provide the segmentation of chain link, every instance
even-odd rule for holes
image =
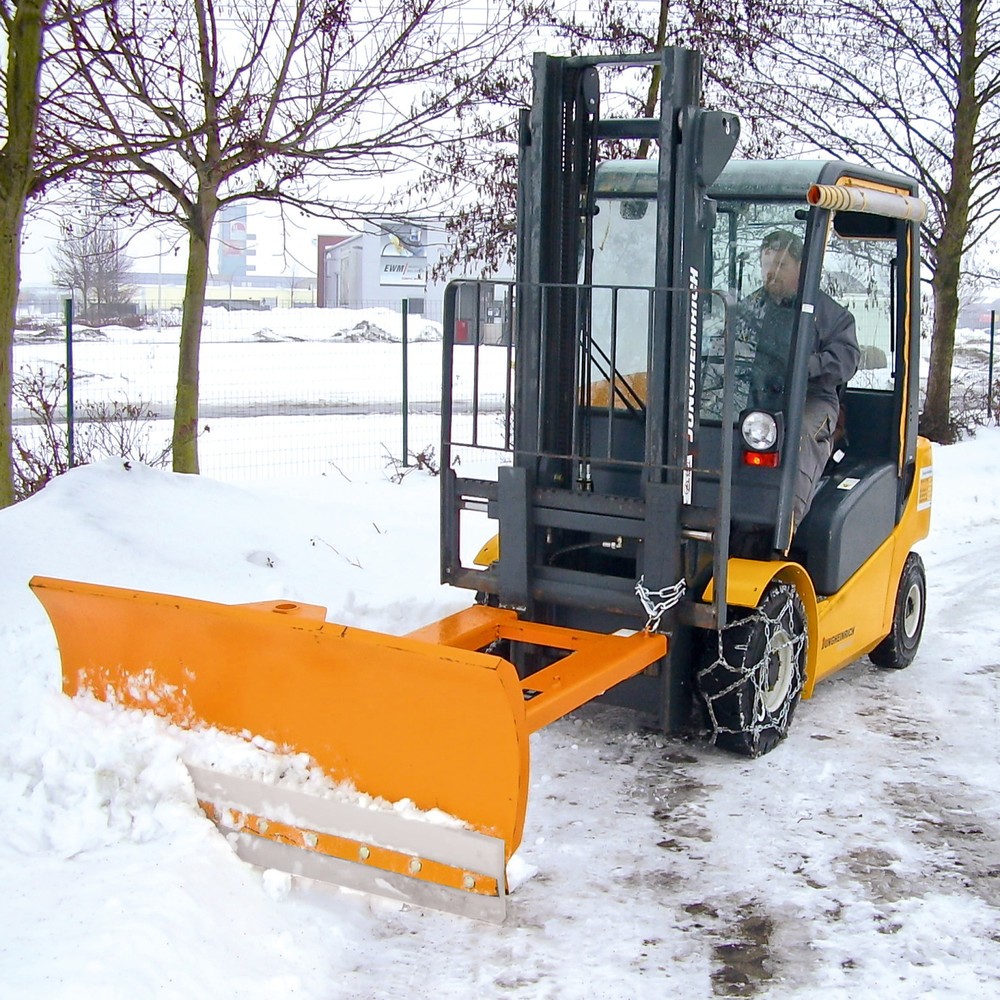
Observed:
[[[662,618],[665,613],[679,603],[686,593],[686,584],[683,578],[673,585],[657,590],[651,590],[644,585],[644,575],[636,582],[635,591],[647,615],[645,631],[654,632],[658,629]]]

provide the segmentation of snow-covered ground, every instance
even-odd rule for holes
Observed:
[[[233,602],[286,598],[327,606],[330,620],[400,634],[468,604],[471,595],[438,585],[437,480],[417,471],[395,485],[382,477],[320,476],[250,485],[179,476],[113,460],[71,472],[28,501],[0,512],[0,825],[0,997],[7,998],[200,998],[362,1000],[416,996],[612,1000],[640,997],[990,998],[1000,994],[1000,629],[992,620],[1000,601],[1000,429],[985,428],[971,442],[936,450],[933,534],[921,547],[929,579],[928,616],[920,654],[905,672],[882,671],[863,660],[825,683],[798,710],[790,737],[758,762],[735,758],[699,742],[657,735],[635,714],[594,704],[532,737],[532,790],[518,870],[534,873],[512,895],[507,923],[499,928],[289,880],[245,866],[198,808],[180,754],[188,737],[155,719],[61,696],[57,647],[45,614],[26,586],[35,573]]]

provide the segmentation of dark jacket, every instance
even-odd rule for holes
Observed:
[[[800,335],[811,338],[809,359],[807,397],[825,400],[835,409],[838,405],[838,387],[848,382],[856,372],[860,359],[854,319],[850,312],[825,293],[820,292],[810,313],[808,306],[803,308]],[[754,359],[751,372],[751,405],[777,409],[784,408],[785,381],[790,354],[791,330],[795,311],[793,303],[781,304],[769,298],[761,289],[741,302],[739,320],[742,336],[754,342]]]
[[[825,399],[838,406],[837,388],[850,381],[857,371],[861,356],[856,334],[856,327],[853,315],[826,293],[820,292],[817,297],[811,323],[813,338],[808,365],[808,396]],[[802,332],[810,330],[808,321]]]

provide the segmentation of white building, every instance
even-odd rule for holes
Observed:
[[[431,275],[445,249],[444,233],[414,224],[368,221],[363,231],[353,236],[318,236],[317,241],[317,305],[323,307],[366,308],[376,306],[397,307],[404,298],[411,301],[411,310],[437,319],[441,316],[446,281],[433,279]]]

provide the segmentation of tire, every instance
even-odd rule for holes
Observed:
[[[758,757],[771,751],[786,736],[803,687],[807,647],[806,611],[793,585],[777,582],[768,586],[756,610],[749,612],[744,608],[731,609],[735,618],[722,632],[709,634],[701,668],[697,673],[697,687],[705,704],[714,742],[721,747],[748,757]]]
[[[869,659],[879,667],[898,669],[906,668],[915,657],[921,639],[926,607],[926,575],[921,557],[916,552],[910,552],[905,561],[896,596],[890,633],[884,640],[869,653]]]

